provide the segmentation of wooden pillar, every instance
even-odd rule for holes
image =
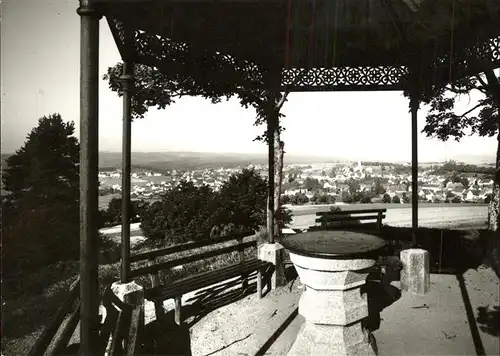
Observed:
[[[268,187],[267,210],[267,228],[269,236],[269,243],[274,243],[275,233],[274,229],[275,225],[274,193],[275,188],[274,184],[275,178],[275,159],[274,142],[275,128],[277,124],[276,115],[274,108],[275,98],[274,93],[271,91],[268,97],[267,120],[268,156]]]
[[[98,352],[95,348],[98,344],[99,318],[98,242],[98,125],[99,41],[99,22],[100,16],[92,7],[94,0],[80,0],[80,6],[77,11],[81,19],[80,46],[80,296],[81,300],[80,345],[80,355],[94,355]]]
[[[412,188],[412,227],[413,231],[412,236],[412,246],[416,246],[416,236],[418,225],[418,124],[417,117],[419,106],[419,100],[416,94],[412,94],[412,96],[410,99],[410,103],[412,127],[412,180],[411,184]]]
[[[279,184],[279,178],[277,160],[279,163],[279,142],[277,137],[279,128],[279,113],[277,109],[277,100],[280,92],[281,76],[281,68],[278,62],[267,72],[266,83],[269,89],[267,100],[267,106],[266,110],[267,118],[268,157],[269,165],[268,179],[269,183],[268,197],[267,226],[270,237],[269,242],[274,244],[276,236],[282,235],[277,225],[276,216],[276,208],[279,204],[279,196],[275,195],[280,193],[276,188]]]
[[[130,260],[130,237],[131,203],[130,197],[131,185],[131,124],[132,120],[131,111],[131,93],[133,82],[133,62],[129,61],[125,61],[123,65],[123,73],[120,78],[123,88],[123,121],[122,144],[122,215],[121,254],[121,272],[120,279],[123,284],[129,282]]]

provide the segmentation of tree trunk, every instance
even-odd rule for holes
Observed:
[[[496,161],[494,181],[492,198],[489,205],[488,220],[489,230],[497,232],[500,224],[500,82],[492,70],[485,72],[486,77],[490,88],[489,91],[496,101],[498,112],[497,123],[498,127],[497,138],[497,144]]]
[[[498,231],[500,223],[500,161],[500,128],[497,137],[497,143],[496,164],[496,173],[495,171],[493,190],[492,198],[489,205],[488,220],[488,225],[489,230],[494,231]]]

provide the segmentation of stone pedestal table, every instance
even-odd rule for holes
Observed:
[[[306,287],[299,301],[299,313],[305,318],[305,322],[287,356],[324,355],[346,356],[361,355],[377,355],[371,341],[373,337],[362,325],[362,320],[368,316],[367,295],[361,292],[361,287],[365,284],[370,268],[377,262],[378,252],[385,244],[384,240],[372,235],[349,231],[328,230],[324,231],[315,231],[289,236],[283,240],[282,245],[286,248],[302,282]]]

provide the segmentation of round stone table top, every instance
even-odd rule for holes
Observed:
[[[305,256],[329,259],[361,258],[364,256],[373,254],[373,252],[385,246],[386,242],[382,239],[376,236],[358,232],[338,230],[317,230],[288,236],[282,240],[281,244],[292,253]]]

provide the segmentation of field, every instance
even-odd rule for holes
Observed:
[[[114,198],[121,198],[121,194],[117,193],[119,194],[110,194],[103,196],[99,196],[99,208],[100,210],[104,210],[108,208],[108,205],[110,201]]]
[[[486,224],[488,209],[487,205],[469,204],[423,204],[419,206],[419,226],[430,227],[447,227],[466,226],[482,227]],[[341,206],[343,210],[374,208],[379,208],[383,207],[387,208],[386,218],[384,221],[385,224],[393,226],[407,227],[411,226],[412,216],[411,207],[407,204],[361,204],[357,205]],[[305,228],[314,224],[316,211],[329,211],[329,206],[311,207],[311,209],[300,209],[294,210],[294,215],[292,227],[297,228]]]
[[[328,211],[333,206],[337,206],[343,210],[376,209],[382,209],[384,208],[388,210],[397,209],[411,209],[411,204],[402,204],[390,203],[386,204],[382,203],[371,203],[369,204],[340,204],[334,205],[330,204],[316,205],[301,205],[288,207],[294,214],[294,216],[298,216],[314,214],[317,212]],[[471,204],[449,203],[419,203],[419,209],[437,208],[470,207],[487,207],[487,204]]]
[[[148,183],[150,182],[155,184],[159,184],[167,179],[167,177],[163,176],[148,176],[150,177],[136,178],[131,178],[131,184],[136,185],[140,185],[144,186]],[[121,186],[122,182],[122,178],[101,178],[100,181],[101,186],[106,187],[110,187],[117,184]]]
[[[484,227],[487,217],[488,207],[484,204],[448,204],[444,203],[436,204],[424,204],[419,204],[419,225],[426,227],[450,227],[466,225],[477,228]],[[406,227],[411,226],[411,221],[412,217],[410,204],[354,204],[350,205],[338,205],[343,210],[372,209],[383,208],[387,208],[386,218],[383,222],[388,225]],[[304,205],[290,207],[294,215],[291,227],[296,228],[305,228],[314,224],[315,216],[315,212],[328,211],[332,205]],[[99,209],[106,209],[110,200],[114,197],[120,197],[120,194],[115,194],[99,197]]]

